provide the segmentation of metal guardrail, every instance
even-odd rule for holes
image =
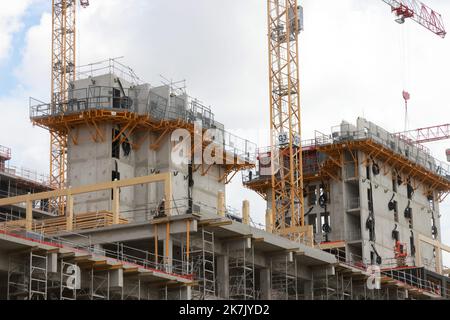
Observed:
[[[424,146],[407,140],[393,134],[388,134],[388,138],[384,139],[377,135],[369,131],[361,130],[343,130],[343,126],[337,126],[332,128],[332,134],[328,135],[316,131],[316,138],[302,141],[302,147],[304,151],[313,150],[320,146],[324,146],[339,143],[351,141],[359,141],[370,140],[381,145],[406,158],[410,161],[419,165],[425,169],[434,173],[449,181],[450,181],[450,164],[439,160],[432,156],[430,151]],[[258,161],[255,168],[242,173],[242,177],[243,183],[248,183],[254,180],[261,178]],[[308,173],[318,167],[314,164],[305,164],[304,173]],[[271,152],[271,147],[257,149],[256,155]],[[351,169],[346,170],[346,178],[353,178],[355,174]]]
[[[37,171],[25,168],[14,166],[6,163],[5,167],[0,167],[0,172],[3,172],[10,175],[36,183],[40,184],[44,186],[49,187],[50,185],[50,180],[48,175],[42,174],[37,172]]]
[[[2,223],[0,225],[0,234],[11,235],[42,243],[74,249],[74,250],[86,252],[93,255],[105,257],[132,264],[145,268],[160,271],[165,273],[188,277],[192,276],[192,263],[185,261],[175,259],[171,259],[171,262],[166,260],[163,256],[158,255],[139,249],[124,245],[123,243],[106,243],[102,245],[116,248],[115,250],[107,249],[100,249],[92,244],[91,237],[84,235],[65,231],[63,236],[52,236],[37,232],[27,232],[24,227],[18,224],[13,226]],[[74,236],[84,240],[75,241],[65,238],[69,236]],[[16,216],[16,219],[10,221],[19,220]]]
[[[342,126],[339,126],[332,130],[333,133],[329,136],[322,136],[319,140],[322,142],[318,145],[326,145],[349,141],[355,141],[370,140],[383,146],[388,149],[400,154],[409,160],[438,175],[450,181],[450,165],[435,158],[428,152],[424,152],[423,149],[417,147],[417,145],[399,138],[393,134],[389,134],[386,140],[377,134],[364,130],[355,131],[349,130],[342,130]]]
[[[85,78],[99,76],[107,74],[114,74],[129,82],[133,84],[141,84],[142,82],[136,74],[133,69],[132,69],[116,60],[123,58],[122,56],[118,58],[113,58],[77,67],[76,74],[78,80]]]
[[[397,259],[392,258],[390,259],[383,259],[383,263],[379,266],[381,270],[381,276],[388,277],[403,284],[425,291],[432,294],[446,298],[450,298],[450,290],[447,289],[429,280],[423,279],[412,274],[409,270],[414,267],[414,262],[412,259],[406,260],[406,267],[399,267],[397,264]],[[369,261],[364,259],[361,256],[351,253],[348,256],[345,251],[338,248],[332,250],[339,262],[352,267],[359,269],[363,271],[367,271],[368,267],[373,264]]]

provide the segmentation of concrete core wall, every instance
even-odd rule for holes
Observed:
[[[374,167],[377,163],[377,159],[370,159],[368,155],[360,151],[357,154],[357,167],[355,172],[355,163],[350,153],[346,151],[342,156],[344,165],[340,174],[343,179],[339,181],[331,179],[325,183],[329,191],[326,207],[320,206],[319,199],[322,182],[312,182],[305,186],[306,193],[305,210],[310,212],[306,219],[309,224],[315,225],[316,241],[346,241],[347,258],[350,254],[367,262],[376,256],[375,251],[381,256],[384,264],[396,264],[395,249],[396,242],[391,234],[394,229],[399,232],[399,242],[404,245],[408,254],[407,265],[422,265],[429,270],[436,271],[437,260],[432,246],[424,243],[417,247],[417,238],[421,235],[431,238],[435,237],[439,242],[441,230],[440,226],[439,203],[435,200],[430,200],[427,196],[427,185],[409,185],[415,189],[412,195],[408,195],[408,177],[402,174],[401,181],[397,181],[397,173],[395,167],[383,167],[379,174],[374,174]],[[363,119],[358,119],[357,127],[345,122],[341,125],[339,135],[344,138],[362,130],[383,140],[389,139],[390,135],[387,131]],[[429,156],[416,148],[411,148],[399,143],[399,153],[404,156],[408,156],[413,161],[428,161]],[[370,192],[372,197],[373,211],[375,222],[375,233],[372,239],[366,224],[369,217],[369,196]],[[325,211],[329,212],[331,231],[326,237],[323,230]],[[405,216],[406,207],[411,207],[412,220]],[[388,205],[391,200],[396,202],[396,210],[389,210]],[[415,252],[421,249],[421,261],[416,261]],[[433,224],[437,229],[437,236],[433,236],[432,229]]]
[[[111,122],[81,125],[70,131],[68,147],[68,185],[74,187],[110,181],[115,177],[121,180],[158,173],[172,172],[173,198],[164,200],[172,202],[173,214],[185,214],[189,207],[189,164],[177,162],[172,150],[175,143],[171,141],[171,133],[161,136],[165,128],[158,132],[135,130],[128,138],[124,134],[114,142],[114,136],[125,127]],[[88,96],[97,95],[99,91],[106,96],[100,98],[97,106],[90,105],[89,108],[109,109],[115,105],[108,97],[113,94],[123,96],[121,85],[132,100],[132,111],[139,113],[151,112],[156,118],[174,119],[187,112],[187,94],[174,94],[168,86],[153,88],[146,84],[135,86],[111,74],[75,81],[72,97],[80,101]],[[124,188],[120,190],[120,208],[123,217],[138,220],[145,219],[145,213],[156,211],[164,196],[163,184],[151,184]],[[191,192],[194,208],[216,212],[218,191],[225,192],[225,183],[220,181],[225,169],[218,165],[214,165],[206,171],[206,166],[193,172],[192,177],[194,181]],[[95,212],[104,210],[108,211],[112,210],[111,191],[103,191],[74,197],[75,213]],[[126,155],[123,142],[139,146]],[[224,129],[222,124],[215,122],[218,127]],[[71,111],[83,111],[77,109]]]

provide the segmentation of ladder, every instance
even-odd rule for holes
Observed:
[[[48,278],[47,265],[47,255],[41,255],[31,252],[30,255],[29,281],[29,300],[47,300],[47,282]]]
[[[210,297],[215,297],[216,295],[215,263],[215,254],[214,233],[208,231],[203,228],[201,232],[201,241],[200,248],[191,252],[194,262],[193,270],[194,278],[197,282],[197,285],[192,288],[192,298],[198,300],[204,300]]]

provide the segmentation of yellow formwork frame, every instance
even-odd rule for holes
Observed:
[[[182,128],[188,130],[194,137],[194,125],[185,121],[179,120],[158,120],[154,119],[148,115],[142,115],[129,111],[119,111],[95,109],[76,113],[64,115],[56,117],[40,117],[32,119],[34,124],[45,129],[57,132],[62,135],[68,136],[71,129],[87,123],[97,123],[106,122],[123,125],[126,127],[131,127],[128,132],[124,131],[127,137],[131,135],[137,129],[147,130],[153,132],[161,132],[161,135],[166,134],[176,129]],[[238,155],[232,154],[223,150],[224,168],[224,173],[217,179],[221,182],[228,184],[237,172],[243,170],[252,168],[256,165],[242,158]],[[206,148],[210,142],[203,141],[201,148]],[[133,149],[139,149],[140,145],[139,143],[132,144]],[[98,139],[92,138],[94,143]],[[195,149],[190,151],[194,153]]]
[[[124,180],[107,182],[85,186],[75,188],[63,189],[47,192],[30,194],[8,198],[0,199],[0,206],[17,205],[17,204],[26,203],[26,231],[32,231],[32,223],[33,219],[32,214],[32,202],[35,201],[60,197],[66,197],[68,200],[68,211],[66,215],[67,221],[66,223],[67,231],[71,231],[73,227],[73,220],[74,216],[73,207],[73,196],[88,193],[106,190],[113,190],[114,197],[113,202],[113,224],[119,224],[120,216],[120,206],[119,189],[123,187],[136,186],[134,185],[162,182],[164,184],[165,208],[165,212],[169,217],[171,214],[171,210],[170,199],[172,199],[172,192],[171,173],[163,173],[154,175],[140,177]]]
[[[422,261],[422,257],[421,253],[422,253],[421,247],[421,243],[425,243],[430,245],[434,247],[436,250],[436,272],[440,274],[444,274],[442,267],[442,251],[444,251],[448,253],[450,253],[450,246],[443,244],[439,241],[434,239],[432,239],[420,234],[417,238],[416,243],[416,258],[418,267],[423,267]]]

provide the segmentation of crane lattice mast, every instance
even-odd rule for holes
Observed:
[[[68,98],[68,91],[70,83],[75,80],[76,68],[76,18],[77,0],[52,0],[52,50],[51,73],[51,111],[53,116],[65,110],[66,103]],[[50,129],[50,184],[53,188],[60,189],[65,187],[66,181],[67,159],[66,155],[67,149],[67,135]],[[58,213],[63,216],[65,207],[64,198],[58,198],[49,202],[51,212]],[[87,7],[89,4],[89,0],[80,0],[81,7]]]
[[[270,114],[272,169],[272,183],[271,206],[274,224],[274,231],[292,238],[304,224],[303,174],[302,169],[301,130],[298,42],[298,36],[301,28],[300,21],[300,8],[296,0],[268,0],[268,16],[269,68],[270,96]]]

